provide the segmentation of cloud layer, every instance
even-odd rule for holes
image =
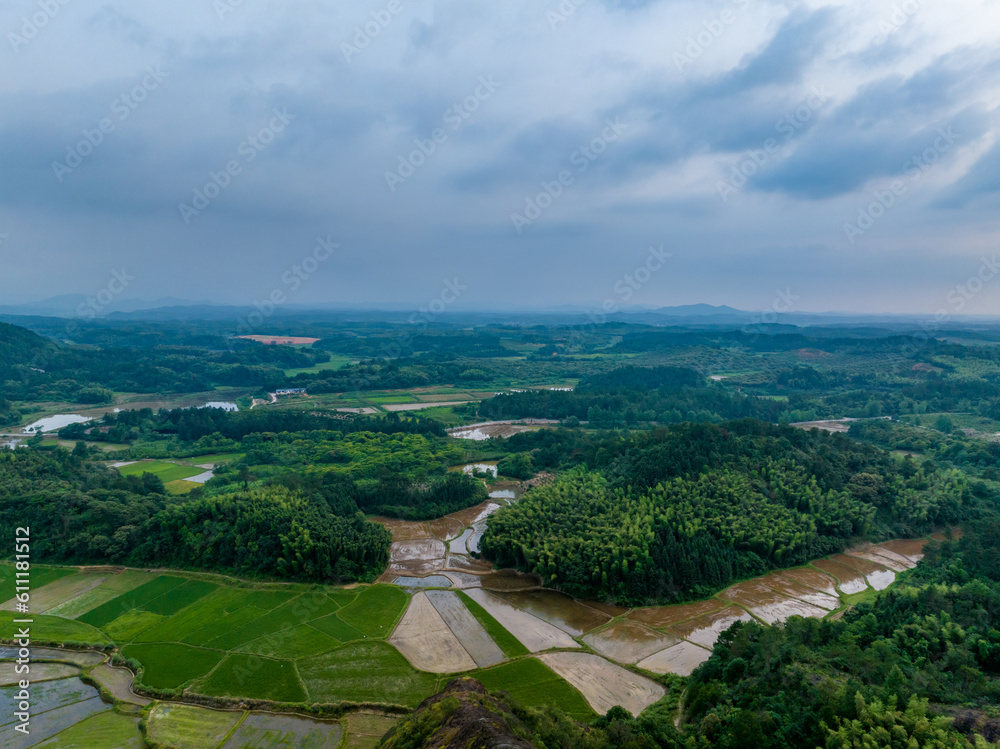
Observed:
[[[600,304],[621,277],[643,262],[650,246],[665,246],[672,259],[635,293],[632,303],[658,306],[699,302],[768,309],[777,290],[794,288],[800,311],[842,310],[932,312],[946,306],[947,293],[996,251],[1000,179],[998,124],[1000,8],[987,0],[791,2],[648,0],[371,0],[334,6],[313,1],[191,0],[151,4],[73,0],[13,0],[0,13],[0,301],[18,302],[103,288],[112,269],[128,268],[135,297],[173,296],[244,305],[266,297],[323,236],[336,239],[338,252],[296,290],[290,303],[420,303],[437,298],[448,279],[468,286],[454,309]],[[1000,295],[987,287],[963,312],[1000,313]]]

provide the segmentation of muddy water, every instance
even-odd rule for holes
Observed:
[[[499,570],[483,576],[480,581],[483,588],[496,591],[521,591],[541,587],[541,578],[536,575],[522,573],[512,570]]]
[[[876,545],[879,547],[903,556],[914,562],[918,562],[924,557],[924,551],[927,541],[922,539],[916,539],[912,540],[896,540],[883,542]]]
[[[667,606],[636,609],[628,613],[628,618],[644,623],[655,628],[666,628],[693,618],[723,609],[727,604],[715,598],[693,603]]]
[[[679,642],[679,638],[657,632],[633,621],[624,620],[615,623],[606,628],[591,633],[582,638],[584,642],[602,655],[620,663],[635,664],[644,659]]]
[[[702,614],[686,621],[672,624],[666,628],[667,632],[707,648],[713,647],[719,636],[736,621],[750,622],[752,618],[749,613],[739,606],[728,606],[711,612]]]
[[[859,557],[842,554],[838,554],[829,558],[833,561],[854,569],[863,574],[872,588],[878,591],[884,590],[895,581],[896,573],[882,565]]]
[[[838,581],[840,590],[847,595],[853,595],[864,591],[868,587],[866,578],[854,568],[840,563],[831,559],[816,560],[813,565],[830,575]]]
[[[828,611],[832,611],[840,608],[841,604],[839,597],[818,591],[802,584],[793,578],[786,576],[779,572],[775,572],[758,579],[760,583],[780,594],[788,597],[795,598]]]
[[[794,615],[821,618],[829,612],[820,608],[777,592],[754,580],[735,585],[719,594],[720,598],[731,601],[744,607],[756,617],[769,624],[775,624],[783,621]]]
[[[497,593],[497,597],[575,637],[590,631],[608,622],[610,617],[603,613],[590,608],[568,596],[551,590],[542,589],[532,591]]]

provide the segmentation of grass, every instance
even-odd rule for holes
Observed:
[[[365,635],[361,632],[342,621],[335,613],[316,620],[310,621],[308,625],[336,639],[341,642],[349,642],[364,639]]]
[[[95,627],[76,621],[48,615],[32,615],[33,623],[31,627],[32,641],[38,644],[45,643],[61,643],[77,645],[94,645],[101,646],[113,644],[108,636]],[[13,619],[23,615],[16,615],[11,612],[0,612],[0,631],[7,632],[15,632]]]
[[[588,723],[595,718],[596,714],[586,701],[582,694],[540,661],[534,658],[526,658],[471,674],[476,678],[490,691],[502,690],[508,692],[520,703],[534,706],[545,704],[558,708],[577,720]]]
[[[218,585],[200,580],[188,580],[183,584],[144,604],[143,609],[156,614],[171,615],[192,604],[217,589]]]
[[[136,588],[153,579],[155,574],[130,570],[110,577],[97,587],[49,610],[47,613],[73,619],[120,595]]]
[[[236,652],[279,658],[297,659],[317,655],[332,650],[342,644],[341,641],[305,624],[300,624],[243,644],[236,648]]]
[[[195,683],[191,688],[196,692],[211,696],[242,697],[280,702],[303,702],[306,696],[297,675],[294,663],[288,660],[277,660],[245,654],[230,654],[209,675]]]
[[[139,634],[165,618],[163,615],[132,609],[103,627],[103,631],[117,643],[131,642]]]
[[[154,644],[128,644],[121,651],[126,658],[134,658],[142,663],[143,667],[141,679],[142,683],[151,687],[175,689],[192,680],[203,676],[219,664],[224,657],[224,653],[198,648],[176,643],[156,643]]]
[[[433,675],[416,671],[395,648],[384,642],[359,642],[349,644],[328,653],[299,662],[299,671],[309,693],[310,700],[320,703],[364,702],[405,705],[412,708],[436,692],[437,680]]]
[[[160,596],[186,583],[184,578],[168,576],[159,576],[143,584],[100,605],[80,616],[77,620],[98,627],[106,625],[131,609],[141,608]]]
[[[185,458],[185,460],[196,464],[219,463],[227,462],[244,457],[244,453],[212,453],[214,454],[201,455]]]
[[[172,747],[179,749],[201,749],[205,747],[218,747],[228,735],[232,733],[245,716],[243,712],[227,712],[176,704],[157,704],[148,717],[147,731],[155,746]]]
[[[110,710],[93,715],[35,746],[56,749],[141,749],[145,746],[138,727],[138,718],[126,716]]]
[[[189,478],[204,473],[204,469],[193,466],[180,465],[176,463],[160,461],[141,461],[118,469],[121,474],[125,476],[135,475],[140,476],[145,473],[151,473],[157,475],[164,483]]]
[[[206,622],[210,622],[228,612],[235,611],[248,601],[246,589],[221,588],[143,633],[137,640],[144,642],[179,642],[193,632],[205,626]]]
[[[343,621],[369,637],[382,638],[387,637],[403,613],[410,600],[409,594],[397,587],[386,585],[376,585],[361,590],[356,599],[345,606],[337,615]]]
[[[472,614],[483,627],[508,658],[514,658],[530,654],[530,650],[508,631],[478,603],[472,599],[465,593],[461,591],[456,591],[458,596]]]
[[[297,368],[285,370],[285,377],[294,377],[299,374],[307,374],[339,370],[354,360],[352,357],[332,355],[330,361],[322,363],[306,368]]]
[[[294,595],[294,593],[281,591],[243,591],[242,599],[237,599],[239,608],[225,612],[213,619],[206,620],[207,624],[185,636],[182,641],[195,645],[205,645],[237,628],[249,623],[276,608]]]
[[[30,583],[32,588],[36,590],[55,581],[78,573],[77,568],[55,567],[33,567],[30,571]]]
[[[340,605],[319,591],[304,594],[286,602],[259,618],[219,636],[207,643],[209,647],[227,650],[242,650],[241,646],[262,637],[274,634],[298,624],[333,613],[339,609]]]

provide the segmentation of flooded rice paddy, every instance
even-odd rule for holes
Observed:
[[[393,535],[390,567],[381,581],[398,584],[414,593],[412,601],[390,640],[415,668],[437,674],[469,671],[506,661],[506,656],[469,606],[477,605],[529,651],[578,689],[599,714],[618,704],[636,714],[657,699],[663,690],[653,681],[622,667],[634,667],[651,673],[688,675],[709,657],[718,637],[737,621],[779,624],[793,615],[818,618],[841,616],[846,604],[842,597],[887,588],[901,571],[912,568],[922,556],[927,539],[893,541],[863,545],[795,569],[781,570],[731,586],[711,599],[673,606],[627,609],[605,603],[578,600],[541,586],[540,578],[511,570],[497,570],[476,556],[489,516],[518,497],[514,491],[505,489],[492,492],[489,501],[428,523],[383,520]],[[467,606],[456,590],[473,602]]]
[[[93,419],[87,417],[76,415],[62,414],[58,414],[38,420],[23,428],[23,433],[27,434],[36,433],[47,433],[59,430],[74,423],[84,423]]]

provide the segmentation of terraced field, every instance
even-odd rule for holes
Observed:
[[[76,679],[81,670],[93,669],[92,678],[132,710],[146,710],[150,734],[168,738],[164,746],[240,746],[239,742],[311,742],[308,746],[373,746],[375,733],[354,735],[340,723],[299,724],[268,720],[239,711],[222,713],[157,701],[163,690],[187,696],[263,700],[276,704],[379,704],[411,708],[437,691],[456,673],[467,673],[527,704],[553,704],[586,721],[617,704],[636,714],[665,695],[657,676],[664,674],[688,675],[705,660],[720,634],[737,620],[777,623],[792,615],[823,617],[842,612],[847,599],[867,590],[882,589],[920,559],[923,540],[862,546],[809,565],[737,584],[708,600],[676,606],[627,610],[595,602],[578,601],[531,585],[531,577],[496,573],[487,566],[460,570],[450,565],[386,576],[399,582],[348,589],[317,585],[246,583],[219,576],[106,569],[40,568],[33,573],[33,598],[51,614],[35,614],[35,641],[118,648],[138,665],[137,691],[148,690],[153,702],[132,693],[126,672],[93,662],[39,666],[53,683]],[[90,687],[54,699],[53,714],[72,717],[54,724],[68,742],[77,741],[86,721],[107,721],[107,733],[130,745],[134,714],[113,712]],[[433,523],[396,523],[392,527],[403,547],[430,540],[442,546],[459,537],[490,508],[482,506]],[[12,593],[10,565],[0,565],[0,586]],[[13,618],[8,601],[0,607],[0,627]],[[11,669],[0,662],[0,678]]]

